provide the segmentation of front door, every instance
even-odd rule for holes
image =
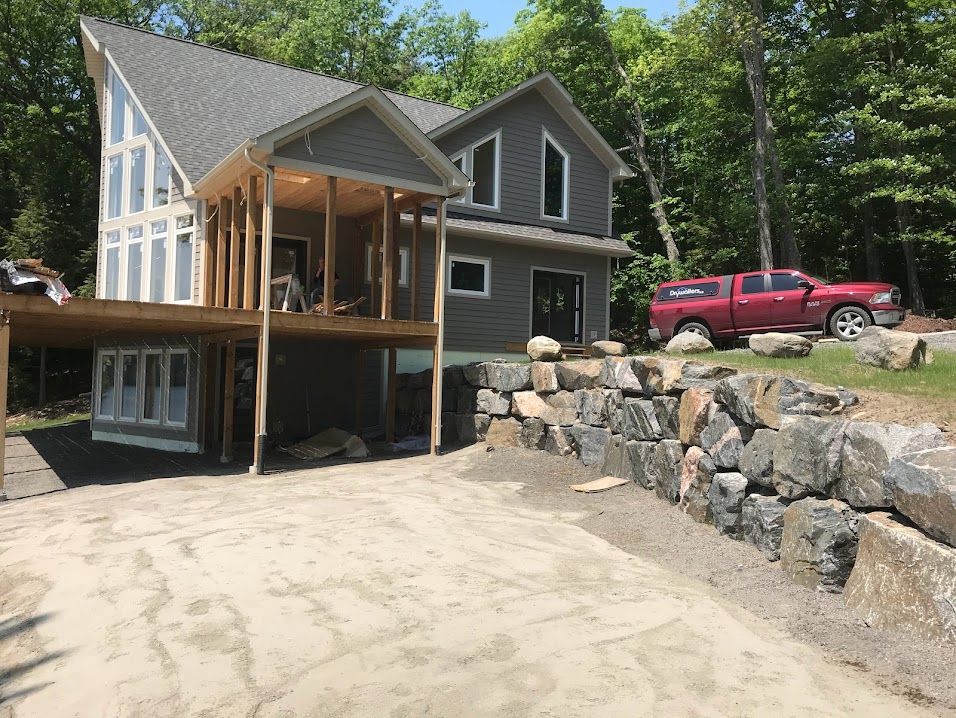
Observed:
[[[560,342],[579,343],[583,342],[583,308],[584,276],[579,274],[537,270],[533,270],[532,285],[532,334],[548,336]]]

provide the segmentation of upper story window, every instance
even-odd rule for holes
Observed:
[[[570,156],[552,136],[547,130],[542,130],[542,192],[541,217],[547,219],[568,220],[569,187],[570,167]]]
[[[471,178],[471,185],[455,202],[466,204],[479,208],[500,210],[501,135],[501,129],[481,139],[467,147],[458,154],[450,158],[455,165]]]
[[[154,144],[153,182],[152,183],[152,197],[151,206],[155,208],[167,205],[170,201],[171,167],[170,163],[165,153],[158,144]]]
[[[115,72],[109,67],[107,78],[108,104],[109,108],[108,121],[108,144],[113,145],[147,133],[147,124],[142,113],[132,100],[126,87]]]

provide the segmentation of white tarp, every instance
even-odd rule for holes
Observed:
[[[23,268],[19,268],[8,260],[0,260],[0,270],[5,271],[11,284],[19,286],[35,282],[44,283],[47,287],[44,293],[59,305],[65,305],[72,296],[64,284],[59,279],[42,274],[38,274]]]

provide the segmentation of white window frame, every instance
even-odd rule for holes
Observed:
[[[195,287],[196,257],[196,244],[199,239],[198,214],[191,210],[187,212],[182,212],[171,215],[171,234],[172,242],[168,244],[167,252],[168,268],[167,276],[170,281],[167,287],[167,296],[170,303],[179,304],[188,304],[193,302],[193,295]],[[176,252],[178,247],[179,235],[193,233],[192,250],[190,254],[190,294],[186,299],[176,299]],[[176,223],[179,218],[190,215],[194,218],[192,224],[185,228],[178,228]]]
[[[130,115],[129,90],[108,63],[106,77],[106,92],[108,97],[105,127],[105,139],[104,144],[109,147],[120,145],[132,138],[127,135],[127,127],[131,128],[132,121]],[[123,131],[122,140],[112,141],[113,123],[113,108],[115,99],[114,88],[114,83],[119,83],[123,86],[125,98],[123,112]]]
[[[502,142],[502,129],[499,128],[493,132],[471,143],[448,158],[453,162],[462,159],[462,171],[471,180],[467,189],[463,191],[458,199],[450,200],[454,203],[467,205],[481,210],[501,212],[501,164]],[[495,173],[494,192],[494,201],[491,205],[475,202],[473,198],[473,191],[474,179],[472,175],[474,166],[474,149],[494,139],[495,142],[494,169]]]
[[[116,393],[115,403],[116,407],[115,421],[126,423],[136,423],[140,413],[139,401],[140,393],[141,352],[137,349],[122,349],[117,351],[116,378],[114,385]],[[135,404],[132,417],[122,416],[123,392],[123,362],[125,356],[135,356],[137,364],[136,369],[134,398]]]
[[[143,275],[145,293],[143,301],[155,303],[163,303],[167,302],[169,285],[168,278],[169,272],[170,228],[171,220],[170,216],[163,216],[149,221],[146,225],[148,231],[145,237],[144,254],[144,261],[145,269]],[[165,242],[163,272],[163,287],[162,298],[158,300],[152,298],[153,263],[152,252],[153,241],[158,238],[163,238]],[[163,221],[167,224],[165,233],[153,234],[153,225]]]
[[[454,163],[461,159],[461,170],[470,180],[470,174],[468,168],[468,153],[466,149],[449,157],[450,161]],[[449,201],[459,204],[468,204],[471,188],[469,181],[469,185],[456,197]]]
[[[401,246],[399,250],[400,263],[399,282],[400,287],[409,287],[409,271],[410,253],[407,247]],[[371,274],[372,264],[371,265],[373,245],[371,242],[365,242],[365,257],[364,284],[371,284],[372,278]],[[383,277],[378,277],[380,285]],[[384,251],[380,246],[380,251]]]
[[[125,207],[125,216],[134,216],[146,212],[149,208],[149,197],[151,181],[150,175],[151,165],[150,151],[147,144],[143,143],[126,149],[126,164],[128,168],[125,179],[126,188]],[[143,184],[143,208],[133,211],[133,167],[132,154],[138,150],[143,150],[143,169],[144,173]]]
[[[98,420],[107,420],[114,421],[117,414],[118,392],[117,394],[118,353],[116,349],[102,349],[97,352],[96,371],[96,392],[95,397],[94,418]],[[104,414],[101,403],[102,395],[102,386],[103,360],[108,354],[113,360],[113,385],[114,389],[113,398],[113,406],[110,414]]]
[[[446,275],[448,278],[448,283],[446,287],[446,295],[476,298],[490,298],[491,258],[457,254],[449,254],[446,261]],[[451,285],[451,280],[452,276],[451,269],[453,261],[460,261],[465,263],[478,264],[484,265],[484,291],[479,291],[459,289],[454,289]]]
[[[578,315],[577,310],[575,314],[576,328],[584,343],[587,325],[587,300],[588,275],[587,271],[574,270],[543,266],[532,265],[529,270],[529,303],[528,326],[528,337],[533,337],[534,293],[534,272],[538,271],[556,274],[566,274],[582,276],[581,292],[580,297],[575,299],[580,299],[580,319],[581,325],[577,327]]]
[[[164,387],[167,374],[164,362],[164,351],[160,349],[145,349],[140,352],[139,382],[140,388],[138,395],[138,422],[147,425],[158,425],[162,423],[165,400],[165,394]],[[145,418],[146,367],[146,360],[147,356],[158,356],[160,376],[159,415],[156,419]]]
[[[172,163],[158,142],[154,139],[150,144],[152,150],[148,152],[148,163],[149,175],[147,183],[147,188],[149,192],[148,201],[145,206],[151,210],[158,210],[169,207],[172,203],[173,179]],[[166,159],[168,167],[166,180],[167,194],[165,203],[161,204],[155,204],[156,197],[155,170],[156,159],[161,152]]]
[[[125,187],[126,169],[126,151],[118,151],[106,155],[104,161],[106,194],[103,205],[103,216],[106,221],[119,219],[125,216],[127,187]],[[115,158],[119,158],[120,176],[119,183],[120,187],[119,204],[116,215],[111,215],[110,201],[114,187],[114,180],[110,171],[110,162]]]
[[[146,257],[145,253],[147,246],[145,242],[147,227],[138,221],[125,227],[125,239],[120,253],[123,261],[121,265],[121,274],[123,278],[121,295],[127,301],[143,301],[144,280],[146,272]],[[141,263],[140,276],[139,298],[135,300],[129,300],[129,251],[131,246],[140,244],[140,259]],[[130,239],[130,231],[138,226],[142,233],[138,239]]]
[[[570,186],[570,168],[571,156],[546,128],[542,127],[541,154],[540,168],[541,172],[540,197],[540,219],[552,221],[569,222]],[[560,216],[546,214],[545,209],[546,204],[545,199],[545,171],[546,153],[548,142],[557,150],[564,160],[562,182],[562,212]]]
[[[164,374],[162,415],[164,425],[172,427],[183,428],[187,425],[189,416],[189,387],[190,373],[189,348],[171,348],[165,352],[164,363]],[[184,419],[181,423],[169,420],[169,404],[171,396],[170,383],[172,364],[173,355],[183,355],[186,359],[186,390],[184,394],[184,404],[183,413]]]

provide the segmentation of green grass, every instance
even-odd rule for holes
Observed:
[[[54,418],[29,420],[16,423],[12,422],[7,424],[6,429],[7,432],[27,432],[40,429],[45,429],[68,424],[79,421],[89,421],[92,415],[88,413],[75,413]]]
[[[914,370],[895,372],[857,364],[851,346],[817,347],[806,358],[782,359],[760,357],[750,352],[722,352],[694,357],[703,361],[725,365],[749,372],[771,371],[833,386],[841,386],[851,389],[870,390],[920,398],[956,402],[956,353],[936,350],[933,363]]]

